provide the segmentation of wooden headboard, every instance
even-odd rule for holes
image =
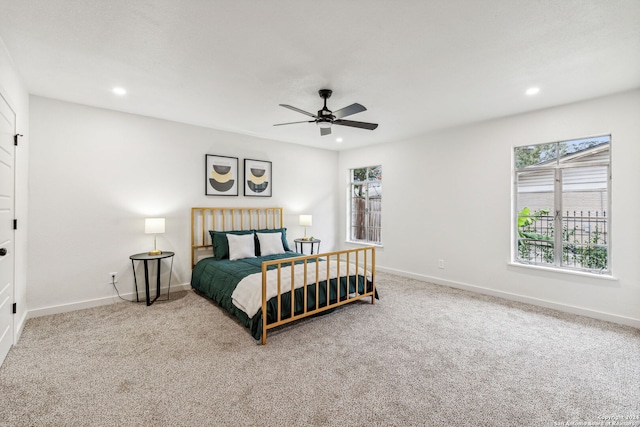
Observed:
[[[279,207],[265,208],[249,208],[239,207],[235,208],[199,207],[193,207],[191,211],[191,254],[192,270],[200,257],[212,255],[212,244],[209,230],[221,231],[283,228],[283,208]]]

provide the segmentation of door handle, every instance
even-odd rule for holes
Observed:
[[[7,253],[7,249],[5,248],[0,248],[0,256],[5,256]]]

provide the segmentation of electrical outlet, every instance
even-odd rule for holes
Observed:
[[[118,277],[117,272],[110,272],[109,275],[109,283],[118,283]]]
[[[440,269],[444,269],[445,267],[445,261],[443,259],[439,259],[438,262],[438,268]]]

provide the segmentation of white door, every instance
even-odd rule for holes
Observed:
[[[14,317],[13,313],[14,291],[14,230],[13,226],[14,214],[14,156],[15,114],[0,93],[0,365],[3,362],[14,341]]]

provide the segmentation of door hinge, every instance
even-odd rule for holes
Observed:
[[[18,146],[18,138],[24,136],[21,134],[15,134],[14,137],[14,145],[17,146]]]
[[[17,230],[17,219],[14,219],[13,222],[13,229],[16,230]]]
[[[13,314],[16,314],[17,312],[17,303],[13,303]]]

